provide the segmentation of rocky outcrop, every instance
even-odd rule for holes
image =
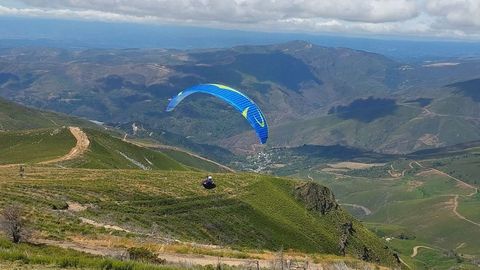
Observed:
[[[356,231],[353,227],[353,222],[347,222],[342,225],[342,233],[340,239],[339,245],[340,249],[340,253],[344,256],[346,255],[346,250],[349,244],[349,239]]]
[[[338,209],[339,206],[335,199],[334,194],[328,188],[312,182],[305,182],[299,184],[295,186],[295,197],[299,200],[303,202],[308,210],[318,212],[324,215],[330,211]]]

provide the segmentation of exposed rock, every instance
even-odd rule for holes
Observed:
[[[299,184],[295,187],[295,197],[299,200],[303,202],[308,210],[313,211],[319,212],[323,215],[333,210],[336,210],[339,206],[335,199],[334,194],[326,187],[317,184],[312,182],[307,182]]]
[[[340,252],[344,257],[346,254],[346,250],[349,244],[349,237],[354,235],[353,234],[357,231],[353,228],[353,224],[352,222],[349,222],[342,224],[342,234],[340,238],[339,246],[340,250]]]
[[[397,264],[401,264],[401,261],[399,256],[398,253],[393,253],[394,259],[395,257],[395,261]]]
[[[371,251],[368,247],[364,246],[362,256],[361,254],[361,259],[368,262],[371,262],[373,258],[372,257]]]
[[[352,235],[357,231],[353,228],[353,222],[349,221],[351,222],[349,222],[342,224],[342,226],[343,234]]]

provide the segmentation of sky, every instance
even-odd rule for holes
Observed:
[[[323,34],[328,33],[347,35],[415,37],[441,39],[480,40],[480,0],[0,0],[0,16],[6,16],[63,19],[75,19],[89,21],[123,22],[147,24],[162,24],[209,27],[213,28],[275,32]]]

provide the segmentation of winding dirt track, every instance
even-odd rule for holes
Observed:
[[[47,164],[56,163],[73,159],[78,157],[82,155],[88,148],[90,144],[88,137],[85,132],[84,132],[78,127],[69,127],[70,131],[77,141],[76,146],[71,149],[69,153],[61,157],[51,160],[41,162],[38,164]]]
[[[459,218],[470,223],[479,227],[480,227],[480,223],[478,223],[467,218],[460,214],[457,210],[458,205],[458,201],[459,195],[455,195],[454,197],[453,208],[453,213]]]
[[[437,169],[431,168],[430,170],[436,173],[450,178],[456,181],[457,181],[458,185],[468,188],[473,189],[472,193],[462,196],[471,197],[478,193],[478,188],[462,180],[457,178]],[[458,198],[462,195],[456,194],[452,194],[453,198],[453,206],[452,210],[453,212],[458,218],[480,227],[480,223],[471,220],[467,218],[462,215],[457,211],[458,205]],[[419,163],[415,161],[415,162],[423,168]]]
[[[368,215],[372,214],[372,211],[366,207],[361,205],[355,204],[344,203],[340,203],[340,205],[348,206],[360,209],[366,214],[364,215]]]
[[[456,181],[461,186],[473,189],[474,191],[474,192],[466,196],[472,196],[477,193],[477,188],[470,184],[465,182],[464,181],[450,175],[442,171],[432,168],[431,170],[437,173],[450,178]]]
[[[413,252],[410,257],[412,257],[412,258],[416,256],[418,253],[418,249],[421,248],[429,249],[433,250],[435,249],[427,246],[423,246],[419,245],[421,246],[416,246],[413,248]]]

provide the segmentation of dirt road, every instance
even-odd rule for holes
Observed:
[[[340,203],[340,205],[348,206],[360,209],[366,214],[364,215],[368,215],[372,214],[372,211],[366,207],[361,205],[355,204],[344,203]]]
[[[70,131],[77,141],[76,146],[71,149],[69,153],[61,157],[51,160],[41,162],[38,164],[47,164],[56,163],[76,158],[82,155],[88,148],[90,144],[88,137],[85,132],[84,132],[78,127],[69,127]]]
[[[66,249],[71,249],[95,255],[104,256],[115,257],[119,257],[126,252],[125,250],[98,246],[93,247],[91,246],[87,246],[72,242],[59,241],[44,239],[33,239],[29,241],[36,244],[42,244],[60,247]]]
[[[473,189],[474,191],[473,195],[474,194],[477,192],[477,188],[472,185],[465,182],[464,181],[450,175],[442,171],[432,168],[431,170],[441,175],[443,175],[452,179],[456,181],[461,186]],[[470,196],[474,196],[472,195],[467,195]]]
[[[465,195],[463,196],[469,197],[473,196],[478,193],[478,188],[470,184],[465,182],[462,180],[452,176],[442,171],[432,168],[429,170],[432,171],[436,173],[450,178],[456,181],[457,181],[458,185],[467,188],[473,189],[471,194]],[[480,227],[480,223],[471,220],[467,218],[462,215],[457,211],[458,205],[458,199],[460,195],[456,194],[452,194],[453,198],[453,206],[452,210],[455,215],[459,218],[472,224]]]
[[[419,245],[421,246],[415,246],[413,249],[413,253],[411,255],[412,258],[416,256],[418,254],[418,250],[419,248],[423,248],[433,250],[435,249],[427,246],[423,246]]]
[[[457,211],[458,203],[459,194],[454,196],[453,207],[453,212],[457,217],[470,223],[480,227],[480,223],[478,223],[469,219],[468,219],[462,215]]]

